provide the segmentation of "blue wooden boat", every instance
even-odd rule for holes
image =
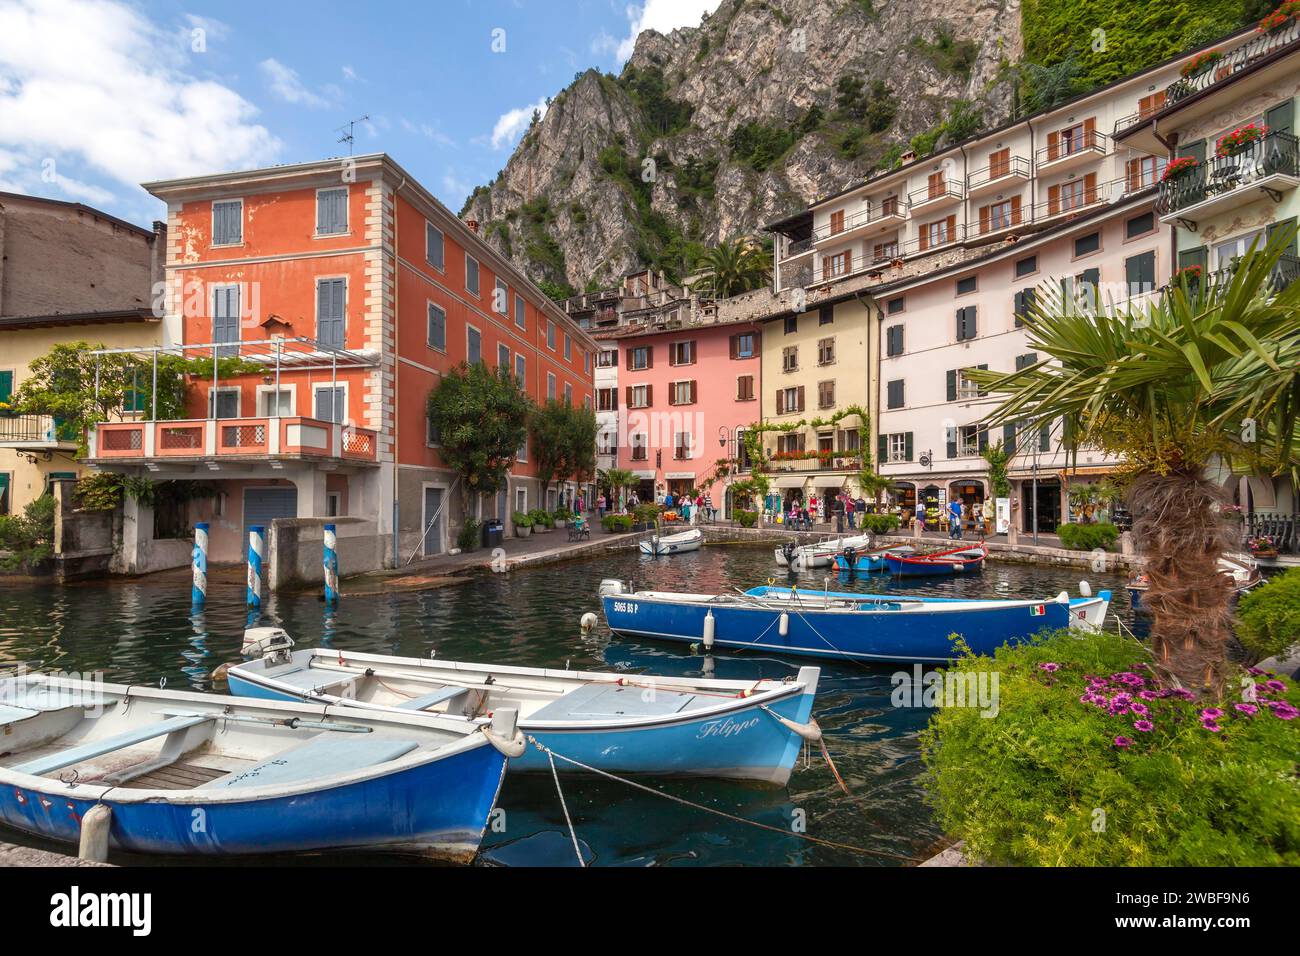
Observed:
[[[913,553],[914,549],[908,544],[871,551],[862,551],[852,548],[847,548],[842,552],[835,555],[834,562],[838,571],[864,573],[884,571],[888,567],[885,558],[886,554],[906,555]]]
[[[1112,594],[1103,590],[1098,596],[1073,598],[1064,592],[1048,600],[976,600],[865,594],[765,586],[734,594],[699,594],[652,591],[628,592],[620,581],[608,580],[601,584],[602,605],[609,627],[617,634],[686,642],[703,646],[750,649],[826,658],[848,658],[894,662],[944,662],[954,657],[951,635],[960,634],[975,653],[988,653],[1005,643],[1025,639],[1045,629],[1072,627],[1095,630],[1102,626]]]
[[[56,841],[77,843],[83,816],[99,804],[111,810],[110,847],[137,853],[229,855],[331,850],[394,850],[466,863],[476,854],[504,776],[508,754],[523,748],[508,711],[488,733],[464,722],[356,711],[341,714],[318,704],[242,700],[230,697],[28,675],[0,681],[0,820],[16,829]]]
[[[231,693],[256,697],[321,701],[354,711],[433,715],[439,720],[456,719],[473,728],[499,707],[516,709],[521,730],[556,752],[607,772],[707,776],[752,780],[782,786],[788,781],[804,739],[818,736],[811,715],[820,669],[803,667],[795,680],[726,680],[545,669],[414,658],[322,649],[288,650],[292,642],[279,629],[255,629],[246,636],[245,655],[261,657],[229,667],[227,678]],[[511,772],[551,771],[546,754],[532,746],[510,762]],[[557,769],[574,769],[559,760]]]
[[[982,570],[987,554],[986,548],[982,545],[974,548],[961,548],[926,554],[898,554],[886,553],[885,562],[890,573],[905,577],[968,574]]]

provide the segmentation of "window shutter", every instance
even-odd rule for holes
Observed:
[[[1061,193],[1060,184],[1050,186],[1048,191],[1049,195],[1049,215],[1055,215],[1059,212],[1060,206],[1060,197]]]
[[[945,241],[952,241],[956,239],[956,215],[952,214],[947,217],[946,222],[946,230]]]
[[[1095,117],[1089,117],[1084,120],[1084,133],[1083,146],[1088,149],[1096,144]]]
[[[957,457],[957,428],[949,425],[946,429],[946,454],[947,458],[952,459]]]
[[[805,411],[805,386],[800,385],[797,389],[797,406],[795,411],[800,412]]]
[[[784,400],[785,395],[784,390],[778,389],[776,393],[776,411],[778,415],[785,413]]]
[[[877,466],[888,461],[888,448],[889,436],[881,433],[878,437],[878,443]]]
[[[929,226],[922,226],[919,238],[919,247],[920,251],[927,251],[929,244]]]
[[[739,336],[735,335],[729,336],[729,358],[733,360],[737,359],[739,356]]]
[[[1143,276],[1142,278],[1141,257],[1136,256],[1125,259],[1126,287],[1130,296],[1137,294],[1141,291]]]
[[[1084,204],[1091,204],[1097,200],[1097,192],[1096,188],[1097,176],[1095,172],[1090,172],[1085,175],[1084,180],[1085,187],[1084,192]]]
[[[14,374],[12,370],[0,371],[0,401],[8,401],[12,395]]]
[[[905,460],[909,462],[913,461],[913,432],[905,432]]]
[[[632,386],[626,386],[625,395],[625,399],[626,407],[630,409],[634,407],[633,394]]]
[[[1269,225],[1266,230],[1266,239],[1270,241],[1278,230],[1291,230],[1295,229],[1297,222],[1297,218],[1293,217]],[[1283,254],[1293,257],[1297,256],[1297,241],[1295,236],[1293,236],[1289,245],[1285,250]]]
[[[633,363],[632,359],[633,353],[633,349],[630,348],[626,350],[625,361],[625,368],[630,371],[632,368]]]
[[[1177,149],[1177,158],[1188,157],[1194,158],[1198,164],[1204,164],[1206,151],[1206,141],[1202,139],[1183,145],[1179,145]]]
[[[1290,98],[1265,112],[1265,124],[1269,129],[1269,133],[1291,133],[1294,120],[1294,101]]]
[[[648,384],[645,386],[646,390],[646,407],[652,407],[654,403],[653,396],[653,384]]]
[[[1203,246],[1180,251],[1178,255],[1178,266],[1180,270],[1199,265],[1204,273],[1208,259],[1207,247]]]
[[[695,379],[690,382],[690,401],[693,405],[698,401],[697,382]]]
[[[1011,198],[1011,225],[1019,225],[1021,222],[1021,197],[1017,195]]]
[[[1059,154],[1060,136],[1059,131],[1051,131],[1048,135],[1048,160],[1051,161],[1057,159]]]
[[[964,339],[964,308],[958,308],[955,313],[956,325],[956,340],[960,342]]]
[[[980,429],[978,432],[978,446],[981,454],[988,449],[988,434],[987,429]]]
[[[1004,450],[1009,456],[1014,454],[1016,450],[1016,428],[1013,422],[1003,425],[1003,446]]]
[[[990,219],[990,206],[986,205],[979,208],[979,229],[981,234],[988,232]]]
[[[955,401],[957,397],[957,370],[949,370],[946,372],[947,382],[947,401]]]
[[[1040,426],[1039,445],[1040,452],[1050,452],[1051,448],[1051,430],[1050,423]]]
[[[646,349],[647,369],[653,368],[654,352],[654,346],[647,346]]]

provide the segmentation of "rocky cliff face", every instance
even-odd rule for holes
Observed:
[[[941,5],[918,0],[753,0],[725,0],[701,27],[640,35],[633,55],[618,78],[588,70],[555,98],[549,110],[525,135],[495,182],[470,196],[462,215],[480,222],[489,241],[549,288],[611,286],[622,274],[648,265],[683,273],[700,247],[741,235],[894,162],[915,137],[921,150],[1007,119],[1012,86],[1003,69],[1022,54],[1019,3],[1014,0],[951,0]]]

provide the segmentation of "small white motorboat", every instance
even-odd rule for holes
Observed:
[[[874,547],[874,533],[861,534],[820,541],[804,545],[798,545],[791,540],[774,550],[775,558],[778,565],[800,571],[831,567],[835,561],[835,557],[847,549],[868,550]]]
[[[1235,594],[1239,596],[1249,591],[1262,582],[1263,577],[1254,558],[1245,553],[1230,553],[1221,556],[1218,561],[1218,569],[1220,573],[1231,580]],[[1143,597],[1149,588],[1149,579],[1144,571],[1139,571],[1132,576],[1127,585],[1130,596],[1131,609],[1137,613],[1146,613],[1148,609],[1143,604]]]
[[[662,556],[683,553],[698,550],[703,542],[703,531],[697,528],[669,535],[653,534],[639,542],[639,547],[642,554],[649,556]]]

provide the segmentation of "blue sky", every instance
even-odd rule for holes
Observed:
[[[387,151],[456,211],[471,188],[492,178],[506,161],[533,111],[589,67],[618,72],[639,29],[694,26],[719,0],[435,0],[383,3],[306,3],[233,0],[207,4],[167,0],[0,0],[0,189],[80,201],[142,224],[162,216],[162,207],[136,185],[146,180],[345,154],[338,127],[367,115],[355,128],[355,152]]]

